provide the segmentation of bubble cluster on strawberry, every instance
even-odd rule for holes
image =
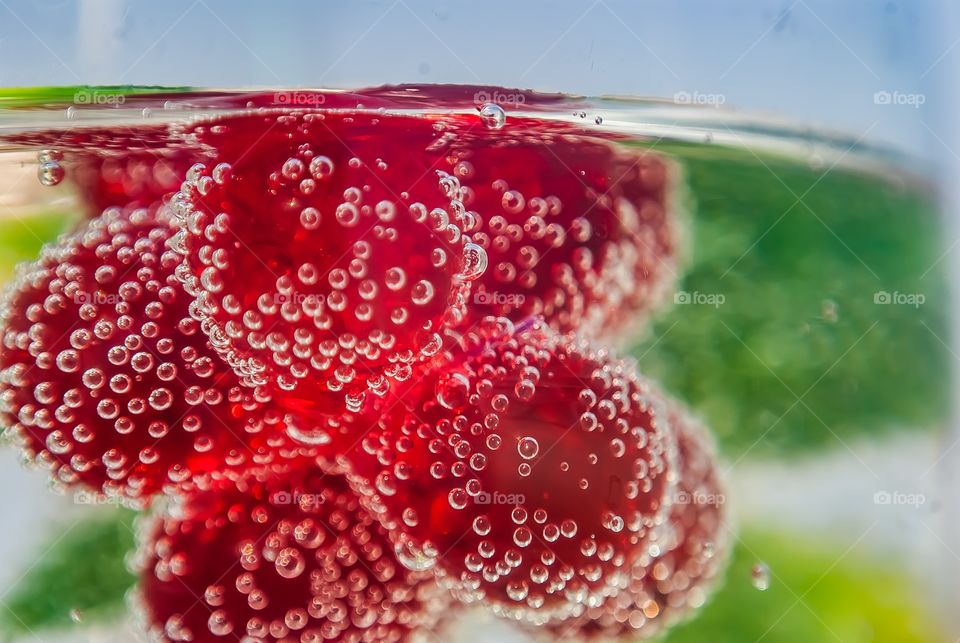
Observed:
[[[244,387],[209,347],[207,339],[187,311],[188,299],[173,274],[180,258],[165,245],[174,232],[170,217],[161,210],[136,209],[131,211],[110,210],[78,231],[47,247],[38,261],[20,270],[0,311],[3,326],[0,359],[0,412],[30,461],[52,470],[55,480],[64,485],[78,485],[140,504],[158,491],[203,482],[211,476],[271,462],[287,450],[296,451],[276,425],[278,418],[265,411],[265,392]]]
[[[183,219],[184,284],[197,299],[194,310],[224,358],[250,385],[275,384],[281,391],[292,391],[304,381],[308,390],[293,397],[316,404],[318,397],[346,397],[348,409],[358,410],[368,392],[383,396],[391,380],[407,379],[412,365],[440,350],[442,329],[462,318],[470,281],[484,272],[486,254],[462,233],[467,224],[458,179],[436,168],[433,158],[425,152],[440,135],[425,118],[330,112],[301,114],[287,113],[222,120],[193,134],[218,150],[218,165],[193,167],[174,203]],[[331,409],[321,403],[321,411],[342,415],[342,406]]]
[[[676,447],[650,385],[633,372],[631,367],[575,338],[559,336],[537,324],[517,330],[508,319],[489,317],[476,324],[438,367],[425,374],[419,397],[405,403],[399,412],[385,414],[354,453],[347,455],[355,467],[350,478],[391,531],[401,555],[422,566],[435,566],[464,600],[485,602],[503,615],[537,621],[574,612],[582,603],[596,604],[614,591],[663,519],[671,492]]]
[[[674,172],[662,156],[612,144],[609,140],[548,127],[533,119],[513,119],[502,131],[470,130],[451,143],[452,173],[465,184],[465,206],[475,213],[470,237],[487,252],[490,267],[474,287],[469,317],[473,322],[485,315],[504,315],[517,322],[531,315],[541,315],[554,329],[610,338],[622,333],[657,306],[676,277],[679,234],[674,209]]]
[[[583,606],[580,616],[552,622],[543,632],[549,640],[572,638],[605,641],[628,641],[653,637],[686,618],[706,602],[710,587],[716,580],[726,561],[728,535],[725,488],[718,469],[713,441],[706,428],[675,400],[668,400],[666,408],[668,419],[677,436],[679,477],[668,518],[659,529],[647,555],[638,561],[625,587],[598,606]]]
[[[137,601],[149,631],[156,639],[178,641],[243,640],[377,642],[397,642],[425,638],[448,608],[449,598],[426,573],[408,571],[396,560],[384,529],[361,507],[358,498],[351,494],[342,476],[322,474],[310,461],[296,461],[283,468],[253,470],[238,481],[222,483],[187,498],[142,526],[143,539],[138,564],[142,572]]]
[[[531,118],[499,119],[492,128],[466,113],[405,115],[380,109],[343,109],[347,95],[336,95],[337,109],[254,109],[126,134],[95,130],[64,135],[74,181],[102,213],[53,245],[17,276],[0,306],[0,413],[28,459],[51,469],[57,486],[97,490],[141,508],[166,495],[142,536],[139,610],[152,637],[162,641],[408,641],[425,637],[461,603],[474,604],[553,635],[571,630],[589,639],[652,635],[700,605],[723,560],[723,506],[698,501],[723,496],[706,430],[634,369],[594,342],[613,337],[657,307],[675,273],[679,240],[675,206],[676,173],[666,159],[569,124]],[[84,141],[124,151],[85,157]],[[158,172],[154,146],[167,153]]]

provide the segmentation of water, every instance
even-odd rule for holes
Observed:
[[[722,496],[733,510],[722,540],[702,540],[704,561],[734,549],[723,588],[688,598],[691,607],[711,599],[701,618],[676,629],[668,640],[697,640],[699,629],[721,617],[734,639],[813,640],[867,621],[881,640],[941,641],[938,561],[928,553],[941,520],[950,520],[949,503],[939,499],[935,466],[946,426],[952,358],[943,225],[932,183],[913,159],[841,135],[712,109],[622,98],[586,98],[467,87],[401,87],[362,91],[195,91],[164,94],[123,94],[123,100],[82,106],[56,100],[0,113],[0,241],[10,259],[29,259],[42,241],[111,205],[177,193],[193,161],[209,162],[210,150],[181,135],[194,122],[268,108],[354,110],[371,115],[474,119],[493,136],[511,137],[520,124],[535,118],[631,160],[649,154],[674,168],[669,215],[677,225],[676,255],[656,289],[665,303],[628,319],[564,318],[575,329],[602,329],[607,344],[635,357],[641,370],[701,417],[718,443],[720,470],[730,482]],[[537,259],[518,255],[510,271],[490,248],[466,244],[459,279],[473,282],[487,271],[501,271],[500,288],[473,292],[471,304],[507,311],[523,307],[523,262]],[[520,477],[529,480],[551,445],[532,430],[507,445]],[[343,168],[322,154],[281,165],[288,180],[325,181]],[[477,382],[459,371],[437,383],[435,399],[445,410],[464,406]],[[404,276],[413,306],[396,313],[400,324],[436,298],[437,282]],[[548,212],[551,206],[515,189],[502,191],[504,212]],[[404,542],[400,562],[420,570],[434,565],[436,557]],[[451,168],[450,195],[464,185],[485,168],[461,164]],[[508,392],[513,406],[535,395],[534,384],[520,379]],[[541,537],[520,522],[509,530],[520,550]],[[304,209],[297,221],[308,232],[323,225],[324,213]],[[285,574],[303,568],[294,549],[275,563]],[[483,467],[497,448],[463,456],[465,466]],[[906,615],[892,623],[885,620],[885,602],[896,600]],[[448,495],[451,508],[472,506],[466,490]],[[878,577],[903,590],[894,600],[875,587]],[[812,607],[780,620],[798,595]],[[426,514],[403,511],[407,526],[427,525]],[[530,588],[510,584],[505,592],[526,602]],[[620,515],[602,518],[608,531],[624,529]],[[619,275],[625,293],[635,285],[636,273]],[[470,520],[471,531],[489,533],[488,522]],[[624,448],[621,442],[591,456],[602,457]],[[394,216],[385,204],[375,214],[387,222]],[[342,224],[358,214],[345,210],[335,214]],[[647,619],[660,610],[655,604],[641,609]],[[571,230],[595,241],[599,232]],[[230,167],[209,168],[214,180]],[[431,335],[416,346],[431,352]],[[482,576],[482,556],[470,562]],[[70,448],[54,439],[51,452]],[[599,290],[618,293],[614,281]],[[854,632],[843,640],[869,640]],[[318,417],[331,412],[318,402]]]

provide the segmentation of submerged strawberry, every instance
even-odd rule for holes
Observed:
[[[285,436],[275,424],[279,419],[263,411],[264,392],[244,387],[209,347],[207,339],[187,311],[187,298],[173,272],[180,258],[165,246],[174,231],[169,215],[145,208],[127,212],[114,209],[44,250],[39,260],[23,269],[7,292],[0,313],[2,332],[0,350],[0,404],[4,420],[32,462],[50,469],[59,485],[80,485],[140,504],[156,491],[207,481],[211,476],[273,461],[287,449]]]
[[[466,602],[481,601],[502,615],[535,623],[572,614],[582,603],[598,604],[622,583],[652,532],[664,517],[675,446],[649,386],[626,365],[575,340],[538,328],[515,329],[506,318],[488,318],[469,331],[445,364],[425,376],[421,394],[402,401],[401,412],[385,415],[349,457],[354,465],[351,481],[367,497],[371,507],[391,530],[401,559],[412,567],[434,567]]]
[[[464,203],[474,214],[470,237],[487,252],[490,267],[474,287],[467,322],[474,322],[486,315],[504,315],[517,322],[531,315],[541,315],[554,329],[615,337],[660,303],[677,274],[678,225],[673,196],[675,178],[664,157],[532,119],[509,119],[503,129],[467,131],[451,143],[452,173],[466,186]]]
[[[324,475],[307,461],[294,468],[275,468],[252,472],[236,483],[218,484],[215,489],[188,496],[176,510],[158,517],[148,529],[138,557],[142,571],[139,595],[144,618],[151,633],[160,640],[203,642],[223,640],[385,642],[417,640],[431,631],[449,608],[449,598],[428,575],[408,571],[396,561],[384,530],[362,507],[341,476]]]
[[[183,281],[196,299],[193,311],[209,334],[216,349],[249,385],[269,384],[291,394],[282,396],[292,413],[329,419],[343,414],[345,396],[348,410],[359,410],[368,392],[381,397],[392,381],[406,379],[413,364],[440,350],[442,329],[462,318],[469,281],[479,276],[486,266],[485,253],[462,233],[467,223],[457,179],[439,170],[439,154],[427,152],[442,136],[429,119],[362,113],[290,113],[230,117],[197,128],[193,135],[217,150],[218,164],[194,167],[173,203],[183,220]]]
[[[611,641],[630,641],[654,636],[687,617],[706,602],[711,587],[722,570],[727,559],[728,531],[725,489],[719,474],[712,438],[706,428],[678,403],[672,400],[666,408],[671,425],[677,433],[679,481],[668,519],[658,531],[657,537],[641,565],[636,566],[627,586],[598,607],[587,607],[579,617],[552,623],[546,630],[549,640],[572,638]]]

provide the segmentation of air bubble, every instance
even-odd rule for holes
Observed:
[[[465,281],[472,281],[478,279],[486,270],[488,263],[488,259],[486,251],[479,245],[472,243],[466,243],[463,250],[464,264],[461,276]]]
[[[322,428],[305,429],[289,424],[286,428],[286,434],[292,439],[298,443],[312,446],[327,444],[331,442],[331,438],[328,432]]]
[[[751,574],[751,582],[756,589],[760,591],[766,591],[770,586],[770,580],[771,574],[767,565],[762,562],[758,562],[752,567]]]
[[[465,490],[461,488],[453,488],[448,495],[448,500],[451,507],[460,510],[466,508],[469,496]]]
[[[330,158],[322,155],[316,156],[310,161],[309,168],[310,173],[315,179],[319,180],[327,178],[333,173],[334,167],[333,163]]]
[[[504,126],[506,119],[505,111],[498,105],[491,103],[487,103],[481,107],[479,114],[482,122],[488,129],[499,130]]]
[[[470,392],[470,381],[464,373],[453,372],[451,373],[445,373],[437,382],[436,388],[434,392],[437,397],[437,402],[443,407],[449,409],[454,409],[459,408],[465,404],[467,400],[467,396]]]
[[[38,177],[42,185],[50,187],[55,186],[62,182],[65,176],[65,172],[62,166],[56,160],[49,160],[40,163],[38,170]]]
[[[539,452],[539,443],[535,438],[529,437],[523,437],[518,441],[517,448],[518,452],[523,459],[530,460],[536,457]]]
[[[394,550],[398,561],[406,568],[412,571],[426,571],[431,569],[436,565],[437,559],[437,555],[431,555],[408,542],[404,541],[396,544]]]
[[[275,566],[278,574],[283,577],[288,579],[297,577],[305,570],[305,560],[303,555],[298,549],[291,547],[287,547],[279,552],[275,562]]]

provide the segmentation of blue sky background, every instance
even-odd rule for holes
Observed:
[[[593,94],[609,93],[669,97],[680,91],[722,94],[728,107],[781,115],[803,123],[841,129],[857,137],[869,129],[868,140],[892,143],[927,158],[943,154],[952,108],[940,88],[955,80],[960,58],[960,30],[946,0],[884,1],[860,0],[676,0],[672,2],[641,0],[486,0],[482,1],[386,0],[325,1],[173,0],[157,3],[134,0],[0,0],[0,86],[94,83],[119,83],[228,86],[321,85],[345,87],[397,82],[452,82],[502,85]],[[874,104],[876,91],[924,94],[924,106]]]

